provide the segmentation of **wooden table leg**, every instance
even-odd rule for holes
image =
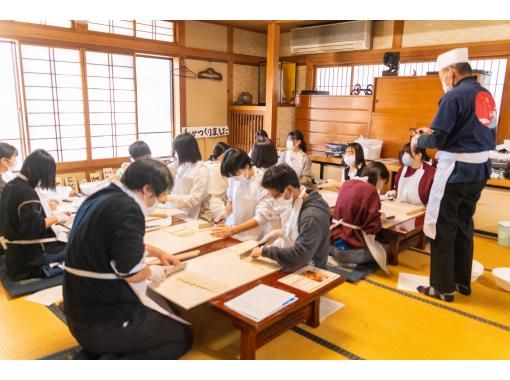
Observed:
[[[320,298],[318,298],[309,305],[310,309],[310,314],[307,321],[306,320],[306,324],[314,328],[319,326],[320,324]]]
[[[399,247],[399,243],[398,239],[396,240],[392,240],[389,244],[388,261],[390,265],[398,265],[398,257]]]
[[[240,360],[256,360],[256,332],[252,330],[241,330],[241,345]]]

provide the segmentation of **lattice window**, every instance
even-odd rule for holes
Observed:
[[[88,30],[107,33],[129,36],[135,36],[134,24],[132,20],[94,20],[88,22]]]
[[[16,76],[16,47],[14,43],[10,42],[0,41],[0,84],[0,115],[2,115],[2,128],[0,128],[0,141],[10,144],[16,147],[19,157],[15,171],[21,168],[23,153],[21,140],[22,132],[21,124],[18,111],[20,107],[18,100],[18,96]]]
[[[163,41],[170,42],[174,42],[174,23],[169,21],[154,20],[150,21],[140,21],[136,20],[136,37],[141,38]]]
[[[26,110],[28,144],[31,151],[39,148],[44,149],[54,156],[57,162],[86,160],[86,144],[84,120],[82,80],[79,49],[66,49],[29,45],[21,45],[21,53]]]
[[[172,60],[167,58],[159,58],[143,56],[136,56],[136,63],[137,106],[138,116],[138,139],[145,141],[149,145],[154,156],[169,156],[171,153],[171,146],[173,125],[172,104]]]
[[[86,51],[86,59],[91,145],[93,159],[125,156],[126,147],[136,140],[137,129],[136,124],[136,114],[134,68],[134,57],[129,55],[114,54]]]
[[[352,87],[351,83],[352,67],[350,66],[339,66],[335,67],[320,67],[316,69],[315,89],[323,91],[329,91],[329,95],[349,95]]]

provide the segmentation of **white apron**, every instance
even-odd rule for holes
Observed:
[[[292,206],[281,214],[282,236],[276,239],[271,246],[282,248],[287,248],[293,246],[299,234],[298,229],[298,219],[306,193],[306,188],[303,186],[301,186],[301,192],[298,198],[294,202]]]
[[[330,227],[330,231],[331,230],[340,225],[348,227],[352,229],[361,231],[362,234],[368,249],[374,259],[382,270],[389,274],[387,266],[387,255],[386,251],[380,242],[376,241],[374,234],[368,234],[363,231],[361,227],[350,224],[341,220]]]
[[[305,157],[306,154],[302,151],[300,150],[299,152],[287,151],[285,157],[285,162],[295,170],[298,177],[299,178],[300,178],[303,170],[303,165]]]
[[[436,155],[438,162],[426,210],[424,225],[424,231],[425,235],[434,240],[436,236],[436,224],[440,209],[441,200],[442,200],[447,182],[455,167],[456,161],[461,162],[475,164],[481,164],[487,162],[489,158],[489,152],[487,151],[475,153],[452,153],[444,151],[439,151]]]
[[[397,201],[417,205],[423,205],[419,195],[419,185],[422,178],[424,174],[423,166],[416,170],[414,174],[408,177],[404,177],[407,172],[408,166],[404,166],[399,179],[398,186]]]
[[[258,180],[254,174],[250,179],[242,179],[232,184],[233,188],[232,207],[233,211],[227,218],[226,225],[231,226],[235,226],[245,222],[253,218],[255,215],[257,203],[257,194],[261,183],[256,184]],[[263,229],[260,225],[254,228],[240,233],[233,236],[235,238],[242,241],[253,240],[258,240],[261,236]],[[231,181],[237,181],[232,179],[231,179]]]
[[[136,283],[126,282],[133,291],[137,297],[144,306],[157,312],[178,322],[189,325],[189,323],[176,315],[170,308],[166,309],[157,304],[156,302],[147,296],[148,281],[146,280]],[[100,273],[77,269],[65,266],[61,266],[65,271],[74,275],[81,277],[103,280],[122,280],[122,278],[113,273]],[[141,263],[137,264],[141,266]]]

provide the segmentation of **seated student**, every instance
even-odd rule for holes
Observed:
[[[171,203],[177,208],[187,212],[187,217],[194,219],[200,218],[211,222],[211,216],[209,204],[210,196],[208,192],[209,180],[209,171],[205,163],[201,161],[202,157],[196,140],[194,136],[188,133],[182,133],[175,138],[173,142],[173,150],[176,161],[169,167],[175,178],[175,185],[170,195],[168,196],[167,201]]]
[[[221,174],[221,163],[223,159],[225,151],[227,151],[230,147],[229,145],[223,142],[218,142],[213,148],[213,152],[206,163],[209,171],[209,183],[208,192],[210,195],[210,203],[211,217],[213,220],[223,213],[227,199],[226,200],[226,195],[228,184],[228,179]]]
[[[299,177],[300,183],[308,186],[312,184],[311,163],[311,159],[306,153],[307,149],[303,134],[299,131],[296,130],[289,133],[287,137],[286,146],[287,150],[279,156],[278,164],[286,163],[294,169]]]
[[[274,199],[282,203],[289,203],[292,208],[286,219],[283,228],[285,238],[294,242],[283,248],[276,246],[265,246],[261,248],[255,248],[250,255],[255,258],[260,256],[267,257],[276,261],[282,266],[285,271],[294,271],[312,262],[316,267],[325,268],[327,262],[329,247],[329,224],[330,216],[329,207],[318,192],[314,191],[307,194],[305,188],[300,185],[296,172],[288,164],[280,164],[267,169],[262,180],[262,185]]]
[[[131,162],[126,162],[121,164],[121,166],[116,173],[112,180],[120,180],[120,179],[129,165],[136,160],[142,158],[150,158],[152,153],[148,144],[143,141],[139,140],[140,141],[136,141],[129,146],[128,150],[131,158]]]
[[[427,205],[436,169],[428,163],[428,157],[425,149],[416,148],[416,153],[413,155],[410,148],[410,143],[403,145],[401,160],[402,166],[398,171],[395,177],[395,190],[387,193],[387,195],[396,196],[397,201],[418,205]]]
[[[221,165],[221,171],[222,175],[229,178],[229,183],[227,191],[227,203],[224,214],[217,218],[214,222],[219,222],[226,219],[225,225],[216,226],[213,230],[213,236],[224,237],[233,236],[240,240],[259,240],[265,233],[263,226],[274,219],[273,208],[273,201],[267,192],[261,185],[263,170],[253,166],[251,159],[243,150],[236,148],[231,148],[226,152]]]
[[[65,272],[63,290],[65,315],[70,330],[83,349],[79,357],[85,359],[104,358],[139,359],[177,359],[190,349],[192,341],[192,332],[188,323],[176,316],[171,310],[158,307],[146,294],[148,280],[157,283],[165,279],[164,265],[175,265],[180,262],[174,257],[154,247],[144,244],[145,218],[164,193],[172,188],[173,180],[169,170],[162,162],[148,158],[137,160],[128,167],[120,182],[115,182],[88,197],[77,212],[66,249]],[[158,257],[161,265],[145,266],[144,257],[146,251],[148,256]]]
[[[346,146],[345,152],[343,156],[344,167],[343,172],[343,177],[341,181],[331,181],[327,183],[317,186],[318,189],[335,188],[340,189],[343,183],[346,181],[360,176],[364,169],[366,165],[362,146],[358,143],[351,143]]]
[[[385,165],[379,162],[372,162],[365,167],[363,174],[366,178],[357,177],[344,183],[339,192],[333,216],[338,222],[332,227],[331,236],[331,254],[336,260],[340,266],[349,266],[376,261],[381,268],[386,271],[386,253],[380,244],[374,240],[375,234],[379,232],[382,226],[380,209],[381,205],[379,197],[380,190],[389,179],[389,173]]]
[[[3,241],[8,273],[13,280],[20,280],[38,277],[51,277],[62,272],[59,268],[55,268],[50,264],[63,261],[64,257],[63,251],[65,244],[58,242],[55,235],[50,227],[57,223],[64,223],[70,221],[70,213],[61,213],[50,216],[46,215],[35,187],[39,185],[43,189],[56,189],[56,165],[52,156],[44,150],[36,150],[27,157],[22,166],[19,176],[7,183],[0,199],[0,233],[7,241]]]
[[[261,129],[262,130],[257,130],[255,136],[255,141],[260,137],[268,138],[269,139],[267,132],[265,130]],[[252,157],[252,153],[253,149],[251,149],[248,154],[251,158]]]
[[[0,197],[6,184],[16,176],[10,171],[16,166],[16,160],[18,153],[17,149],[13,146],[6,143],[0,142]]]
[[[275,146],[269,138],[260,136],[261,137],[257,137],[252,149],[251,159],[253,164],[256,168],[264,170],[276,164],[278,160],[278,154]]]

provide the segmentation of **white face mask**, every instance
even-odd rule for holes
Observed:
[[[343,158],[344,161],[347,166],[352,166],[355,162],[355,156],[353,155],[344,155]]]
[[[404,153],[402,157],[402,161],[403,165],[408,166],[412,166],[413,162],[413,158],[408,153]]]
[[[147,216],[153,212],[160,204],[160,203],[156,198],[156,200],[152,206],[148,206],[147,203],[147,197],[144,195],[143,194],[144,199],[144,203],[146,207],[145,207],[143,211],[145,216]]]
[[[292,196],[290,196],[287,200],[286,195],[287,190],[286,188],[284,192],[282,195],[275,199],[275,200],[279,207],[287,207],[293,204]]]
[[[286,149],[289,150],[293,150],[294,146],[293,141],[291,140],[287,140],[286,145]]]

